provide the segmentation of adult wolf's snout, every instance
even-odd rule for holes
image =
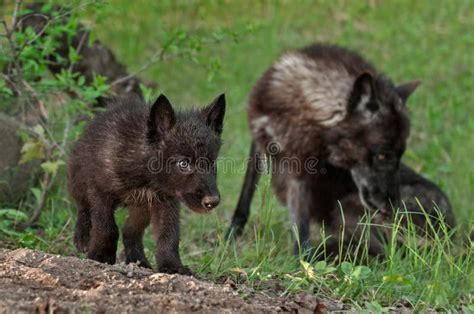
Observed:
[[[220,202],[220,196],[218,195],[210,195],[208,196],[204,196],[201,202],[202,206],[205,208],[210,210],[216,207],[217,207]]]

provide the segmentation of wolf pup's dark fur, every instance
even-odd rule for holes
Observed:
[[[218,205],[220,198],[216,182],[216,172],[215,163],[221,143],[220,139],[225,111],[225,95],[218,96],[206,109],[175,112],[167,98],[161,94],[151,108],[137,97],[121,98],[112,103],[107,111],[99,115],[89,124],[80,140],[76,143],[68,164],[68,180],[70,192],[77,204],[77,222],[74,237],[75,245],[79,251],[87,251],[88,258],[105,263],[115,263],[119,233],[114,217],[114,210],[120,205],[127,207],[129,212],[122,232],[127,263],[138,262],[145,267],[150,267],[144,253],[142,241],[144,230],[150,223],[157,246],[156,255],[158,272],[170,272],[189,273],[189,269],[183,266],[179,254],[179,207],[181,202],[195,212],[206,213]]]
[[[448,231],[455,227],[455,220],[453,211],[448,198],[437,185],[414,171],[408,166],[401,164],[400,171],[400,192],[402,203],[398,219],[402,218],[402,226],[406,227],[407,219],[411,219],[422,239],[427,235],[433,236],[433,232],[443,235],[440,223],[444,220],[444,225]],[[334,210],[332,215],[333,219],[326,224],[326,234],[330,234],[333,238],[327,246],[327,253],[337,255],[340,247],[339,238],[343,226],[345,247],[351,251],[364,232],[364,220],[361,225],[361,219],[366,213],[357,193],[352,193],[343,198]],[[373,214],[369,213],[373,224],[370,228],[368,254],[375,256],[384,256],[384,242],[391,239],[391,229],[394,217],[379,212]],[[349,241],[357,241],[351,244],[352,248],[348,248]],[[340,215],[344,214],[344,221]],[[387,222],[389,226],[384,226]]]
[[[331,219],[330,215],[338,200],[349,193],[357,192],[366,208],[388,208],[399,203],[399,165],[409,133],[409,119],[405,103],[408,97],[418,86],[419,82],[412,82],[396,86],[356,53],[336,46],[314,45],[303,49],[284,53],[259,80],[254,87],[248,103],[248,117],[253,139],[247,173],[237,208],[233,218],[231,230],[237,235],[241,233],[249,215],[249,206],[260,174],[262,155],[270,156],[272,163],[272,183],[279,200],[290,208],[291,221],[298,229],[300,242],[304,249],[308,246],[310,217],[316,218],[320,222]],[[300,168],[288,167],[296,161]],[[316,158],[318,170],[312,169]]]

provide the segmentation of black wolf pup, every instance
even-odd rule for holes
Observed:
[[[370,213],[372,226],[365,226],[370,233],[368,237],[368,254],[374,256],[384,256],[384,243],[391,240],[392,224],[401,219],[401,227],[406,229],[408,220],[412,221],[414,227],[421,239],[429,239],[436,233],[443,237],[445,231],[449,232],[456,224],[453,210],[446,194],[433,182],[425,178],[406,165],[402,163],[400,169],[400,194],[402,202],[398,216],[394,217],[388,213],[379,212]],[[366,220],[360,221],[366,213],[357,192],[345,196],[334,210],[332,215],[333,219],[326,227],[326,234],[330,234],[333,238],[326,247],[329,255],[338,255],[340,247],[353,251],[354,242],[361,238]],[[339,245],[339,238],[343,226],[344,228],[344,246]],[[397,236],[399,242],[403,240],[403,229]],[[340,215],[344,214],[344,221]],[[352,248],[348,248],[351,241]]]
[[[441,189],[438,185],[419,174],[409,167],[402,163],[400,170],[400,193],[402,201],[401,209],[402,213],[406,208],[406,213],[417,227],[422,231],[430,232],[430,224],[434,229],[433,231],[439,232],[441,219],[448,230],[456,227],[456,222],[455,215],[448,197]],[[430,221],[428,222],[420,206],[421,204]]]
[[[125,248],[126,263],[138,262],[145,267],[150,267],[144,253],[142,241],[144,230],[150,223],[157,246],[156,255],[158,271],[174,273],[190,273],[189,269],[183,266],[179,254],[179,209],[181,201],[194,212],[207,213],[219,204],[220,197],[216,182],[215,161],[218,155],[225,111],[225,97],[222,93],[205,109],[175,112],[167,98],[161,94],[151,107],[137,97],[116,98],[107,111],[97,116],[89,125],[73,149],[68,165],[68,182],[70,192],[77,204],[77,222],[74,237],[75,245],[79,251],[87,252],[88,258],[111,264],[115,263],[119,233],[114,217],[114,210],[121,205],[128,208],[128,217],[123,228],[123,241]]]
[[[281,202],[289,207],[292,224],[297,226],[299,239],[304,249],[308,248],[310,217],[320,222],[331,220],[331,214],[338,200],[349,193],[357,192],[362,203],[369,208],[388,208],[399,203],[399,166],[409,132],[409,118],[405,102],[420,82],[412,82],[397,86],[355,52],[339,47],[319,44],[283,54],[258,81],[252,91],[248,105],[248,117],[253,139],[247,172],[237,208],[233,218],[231,229],[236,236],[240,234],[248,219],[250,203],[262,169],[260,164],[265,155],[272,160],[272,183],[277,196]],[[319,162],[314,170],[314,160]],[[300,248],[295,244],[295,252]]]

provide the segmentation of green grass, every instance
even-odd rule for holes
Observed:
[[[244,161],[248,153],[250,139],[245,112],[246,100],[253,83],[283,50],[302,46],[318,41],[340,44],[357,50],[396,82],[420,79],[424,82],[409,101],[412,120],[412,131],[404,161],[440,185],[449,196],[464,233],[473,231],[474,209],[474,163],[472,159],[474,148],[474,97],[472,88],[474,81],[474,2],[467,0],[445,1],[258,1],[137,1],[115,0],[95,21],[90,13],[84,13],[84,21],[93,27],[93,34],[110,47],[131,71],[146,63],[174,30],[187,29],[193,36],[209,38],[225,30],[226,38],[221,42],[209,41],[193,58],[171,56],[139,75],[144,79],[157,81],[159,92],[165,93],[176,106],[204,105],[224,90],[228,101],[221,156],[235,160],[235,171],[219,172],[219,183],[223,202],[214,213],[204,216],[183,212],[181,247],[183,258],[200,276],[214,280],[225,275],[262,289],[270,279],[279,279],[286,292],[312,291],[366,308],[391,307],[401,300],[421,310],[430,307],[451,310],[473,303],[473,282],[472,243],[461,253],[461,246],[436,238],[430,248],[414,249],[409,242],[399,251],[389,250],[390,258],[385,263],[370,261],[368,270],[345,264],[332,269],[330,264],[302,265],[291,253],[292,242],[287,209],[278,204],[269,186],[269,178],[264,178],[252,207],[252,215],[243,237],[237,244],[227,243],[223,238],[238,198],[244,174]],[[42,219],[45,230],[40,236],[33,229],[20,236],[22,246],[35,246],[51,251],[72,254],[71,239],[74,207],[60,183]],[[155,247],[148,233],[145,240],[147,253],[151,258]],[[235,42],[230,34],[235,31],[240,36]],[[123,222],[124,212],[119,212],[119,221]]]

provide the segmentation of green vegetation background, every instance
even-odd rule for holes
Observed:
[[[142,73],[139,77],[158,82],[157,92],[164,92],[176,107],[208,104],[220,92],[226,92],[228,104],[224,129],[221,157],[235,160],[234,171],[219,171],[219,184],[222,197],[221,205],[210,215],[202,216],[183,210],[181,250],[185,261],[202,276],[215,279],[232,273],[236,281],[244,274],[248,281],[258,286],[267,279],[281,279],[289,292],[301,289],[324,291],[328,295],[360,303],[373,299],[389,305],[404,297],[417,306],[425,303],[445,306],[472,303],[472,262],[468,259],[447,262],[448,257],[422,261],[395,259],[388,265],[371,264],[373,277],[356,285],[343,279],[326,284],[307,281],[308,272],[298,276],[298,264],[292,259],[290,229],[287,210],[277,203],[268,185],[268,178],[264,179],[253,203],[252,214],[243,239],[236,247],[225,243],[223,236],[236,204],[243,179],[250,140],[245,110],[247,97],[254,83],[282,51],[318,42],[338,44],[358,51],[396,82],[421,79],[423,83],[409,101],[412,120],[412,131],[404,161],[441,186],[450,197],[457,219],[471,233],[474,216],[474,136],[474,2],[467,0],[445,1],[246,1],[141,1],[115,0],[102,9],[97,19],[88,11],[83,12],[83,22],[91,28],[93,36],[103,41],[132,72],[148,62],[173,31],[184,30],[189,34],[213,39],[192,56],[184,58],[171,55]],[[74,220],[74,206],[64,194],[66,189],[58,189],[58,206],[52,201],[42,223],[58,230],[70,219]],[[61,239],[47,239],[40,247],[54,252],[67,253],[74,252],[71,239],[73,226],[68,224],[67,231],[61,231]],[[154,245],[148,233],[145,240],[147,254],[152,260]],[[435,262],[447,264],[439,271],[433,272]],[[127,213],[123,211],[118,214],[120,223]],[[453,277],[455,267],[462,269]],[[228,38],[220,42],[223,32]]]

